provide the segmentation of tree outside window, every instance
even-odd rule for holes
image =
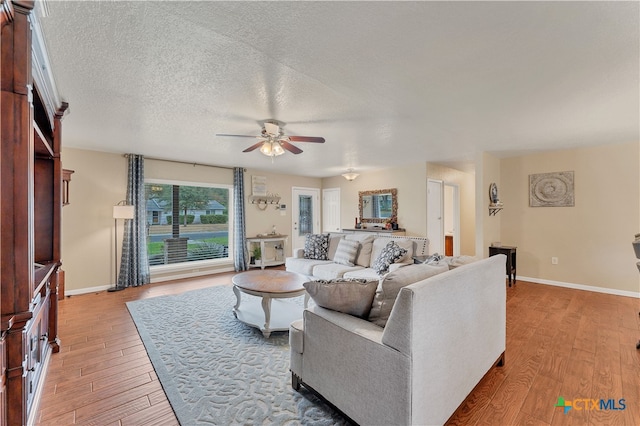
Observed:
[[[161,183],[146,183],[147,209],[147,240],[150,266],[158,265],[229,258],[229,218],[228,211],[231,189],[227,187],[205,186],[196,186]]]

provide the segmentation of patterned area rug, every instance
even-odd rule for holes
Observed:
[[[299,393],[293,390],[290,383],[288,332],[273,332],[269,339],[265,339],[260,331],[242,323],[235,318],[232,311],[236,299],[230,285],[191,291],[179,295],[165,296],[129,302],[127,306],[139,332],[160,381],[179,421],[184,426],[202,424],[228,425],[233,424],[253,425],[272,424],[276,425],[291,424],[325,425],[348,424],[343,417],[303,387]]]

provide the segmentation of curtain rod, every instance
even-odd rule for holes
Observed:
[[[186,164],[194,166],[192,167],[201,166],[218,168],[232,170],[235,168],[233,167],[222,166],[216,165],[199,163],[174,160],[160,158],[144,156],[142,156],[146,159],[156,161],[161,161],[182,164]],[[124,158],[128,158],[130,154],[123,154]],[[242,169],[245,171],[247,169]]]

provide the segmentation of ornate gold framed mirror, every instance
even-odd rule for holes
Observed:
[[[359,208],[360,222],[365,223],[382,223],[391,218],[397,218],[397,209],[398,205],[397,198],[397,188],[387,189],[364,191],[359,191]]]

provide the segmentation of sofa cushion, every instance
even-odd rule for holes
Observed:
[[[328,260],[329,238],[329,234],[307,234],[305,237],[304,257],[305,259],[324,260]]]
[[[329,245],[328,249],[327,254],[328,259],[330,260],[334,259],[335,255],[336,252],[340,241],[344,239],[344,235],[342,234],[330,234],[329,239]]]
[[[460,266],[480,260],[477,257],[465,255],[460,256],[446,257],[439,262],[448,264],[450,270]]]
[[[389,317],[396,298],[401,288],[414,283],[425,279],[431,276],[448,271],[448,266],[444,264],[431,265],[427,264],[416,264],[406,266],[388,274],[379,282],[369,315],[368,320],[379,326],[384,327]]]
[[[344,271],[343,278],[354,278],[372,280],[379,280],[381,276],[377,274],[373,268],[359,268],[361,269],[345,272]]]
[[[395,263],[402,263],[404,262],[413,263],[414,247],[414,242],[409,239],[394,239],[397,245],[406,250],[405,255],[399,260]]]
[[[385,247],[382,250],[376,260],[372,263],[372,267],[378,274],[382,274],[388,271],[390,265],[396,262],[401,260],[407,252],[407,250],[401,247],[394,241],[389,241]]]
[[[315,266],[326,264],[331,264],[334,262],[327,260],[318,260],[299,258],[291,257],[287,257],[285,261],[285,266],[287,271],[294,272],[309,276],[313,276],[313,270]]]
[[[357,241],[341,239],[338,244],[337,249],[333,258],[333,261],[339,264],[350,266],[354,266],[355,261],[361,244]]]
[[[355,278],[373,280],[380,280],[385,275],[380,275],[372,268],[359,268],[361,269],[351,271],[347,271],[342,274],[343,278]],[[389,266],[389,272],[392,272],[400,268],[414,263],[394,263]]]
[[[379,237],[374,240],[372,248],[371,257],[371,263],[373,263],[379,256],[382,251],[390,241],[394,241],[397,245],[403,248],[407,251],[403,257],[397,263],[413,263],[414,247],[415,242],[408,238],[397,238]]]
[[[311,281],[304,283],[304,287],[317,305],[322,307],[362,318],[367,318],[372,307],[372,302],[378,285],[377,281],[372,281],[353,279],[326,280]]]
[[[342,278],[345,273],[359,270],[364,268],[357,266],[347,266],[332,262],[328,263],[314,266],[312,275],[314,279],[325,280],[330,280],[340,278]]]
[[[358,234],[350,234],[345,237],[346,240],[358,241],[361,245],[357,256],[354,264],[367,268],[370,266],[372,249],[374,240],[374,235]]]

